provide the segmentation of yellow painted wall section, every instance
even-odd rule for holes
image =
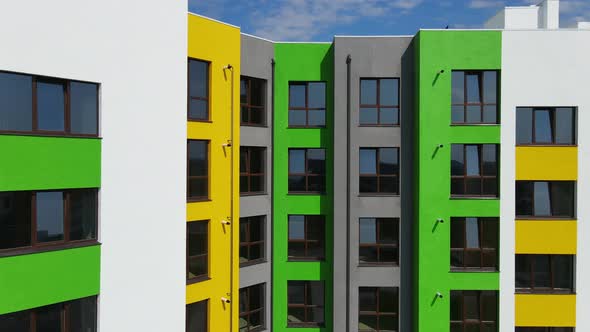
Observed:
[[[578,164],[577,153],[578,155],[577,147],[533,147],[528,146],[524,147],[516,147],[516,180],[569,180],[573,181],[577,180],[577,168]]]
[[[516,239],[515,250],[515,254],[570,254],[575,255],[577,250],[577,222],[573,220],[517,220],[515,228]]]
[[[209,299],[209,331],[238,331],[239,303],[238,297],[239,289],[239,138],[240,111],[240,29],[196,15],[188,14],[188,57],[210,61],[210,122],[197,122],[189,121],[187,127],[187,139],[204,139],[210,141],[209,173],[210,185],[210,201],[187,203],[187,221],[210,220],[209,251],[209,280],[186,286],[186,304]],[[222,221],[232,216],[231,225],[223,225]],[[221,297],[231,298],[231,304],[222,303]],[[222,69],[229,64],[233,65],[233,70]],[[222,146],[232,139],[232,147]],[[230,182],[230,174],[233,174],[233,186]]]
[[[528,294],[515,294],[515,325],[521,327],[545,326],[556,327],[574,327],[576,322],[576,295],[550,295]]]

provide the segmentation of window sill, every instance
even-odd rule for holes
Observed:
[[[288,195],[299,196],[323,196],[327,195],[326,192],[293,192],[289,191],[288,194]]]
[[[576,292],[572,290],[540,290],[520,289],[516,289],[514,294],[518,294],[539,295],[576,295]]]
[[[263,264],[268,262],[265,257],[264,259],[259,259],[247,261],[239,264],[239,268],[243,268],[260,264]]]
[[[326,262],[326,260],[325,258],[307,257],[288,257],[287,262],[296,262],[294,263],[301,262],[305,263],[308,262]]]
[[[206,123],[211,123],[214,121],[207,119],[197,119],[187,118],[187,121],[191,122]]]
[[[95,240],[89,241],[81,241],[65,243],[53,244],[47,244],[35,247],[24,247],[12,249],[4,249],[0,250],[0,258],[16,256],[33,254],[64,250],[87,247],[101,245],[101,243]]]
[[[398,193],[360,193],[356,196],[359,197],[400,197],[400,194]]]
[[[263,192],[254,192],[244,193],[240,193],[240,197],[245,197],[260,196],[264,196],[269,194],[265,191]]]
[[[213,201],[209,198],[187,198],[187,203],[192,203],[205,202],[209,202]]]
[[[382,128],[380,127],[389,128],[399,128],[400,126],[400,124],[359,124],[358,127],[365,128]]]
[[[315,328],[317,327],[321,328],[325,327],[325,324],[323,323],[287,323],[287,327],[290,328]]]
[[[244,123],[240,123],[240,126],[246,127],[261,128],[268,128],[268,125],[264,124],[254,124]]]
[[[289,126],[285,129],[325,129],[328,127],[324,126]]]
[[[546,220],[551,220],[570,221],[576,221],[577,219],[576,217],[572,216],[571,217],[555,216],[517,216],[516,215],[515,220],[537,220],[541,221]]]
[[[72,134],[64,133],[49,132],[35,131],[0,131],[0,135],[28,136],[48,137],[65,138],[73,138],[96,139],[102,139],[102,137],[95,135]]]
[[[449,272],[452,273],[498,273],[500,269],[494,268],[454,268],[452,267]]]
[[[201,282],[206,281],[212,279],[208,276],[210,275],[202,275],[204,276],[199,276],[191,279],[187,279],[186,284],[187,285],[195,284]]]
[[[372,263],[360,263],[359,262],[358,267],[385,267],[390,268],[394,267],[395,268],[399,268],[399,263],[389,263],[391,262],[384,263],[374,262]]]
[[[451,195],[450,198],[452,200],[497,200],[501,199],[497,196],[467,196],[469,195],[463,196],[455,196]]]
[[[576,144],[546,144],[548,143],[542,144],[536,144],[533,143],[529,144],[516,144],[516,147],[578,147],[578,145]]]
[[[460,127],[479,126],[488,126],[493,127],[495,126],[500,127],[501,124],[499,123],[451,123],[450,126],[453,127]]]

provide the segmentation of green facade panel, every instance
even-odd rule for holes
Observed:
[[[0,258],[0,315],[4,314],[95,295],[99,294],[100,260],[100,245],[41,253]]]
[[[0,191],[38,190],[53,189],[66,189],[100,187],[101,165],[101,140],[93,138],[74,138],[4,135],[0,135],[0,150],[3,154],[2,163],[0,163]]]
[[[416,171],[414,175],[415,193],[414,205],[416,220],[414,232],[415,292],[415,332],[450,331],[450,290],[499,290],[499,272],[450,272],[450,217],[499,217],[499,199],[456,199],[450,197],[451,143],[500,143],[500,125],[472,126],[451,126],[451,70],[499,70],[501,66],[501,31],[424,31],[419,32],[414,41],[416,48],[416,67],[415,160]],[[440,217],[446,222],[436,223]],[[443,294],[442,298],[437,298],[437,292]]]
[[[273,211],[273,323],[272,330],[277,332],[286,331],[317,331],[327,332],[332,331],[332,298],[333,280],[332,276],[333,238],[333,87],[333,49],[331,44],[281,43],[275,45],[275,67],[274,138]],[[325,284],[325,326],[313,328],[287,328],[287,280],[322,280]],[[321,214],[325,216],[326,226],[326,259],[320,262],[288,262],[288,218],[289,214]],[[309,129],[288,129],[288,113],[289,81],[326,81],[326,127]],[[288,148],[326,148],[326,193],[322,195],[288,195]]]

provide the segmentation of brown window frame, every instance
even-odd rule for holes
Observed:
[[[244,319],[247,323],[245,331],[243,328],[245,327],[240,326],[240,332],[257,332],[266,329],[265,305],[266,295],[266,283],[260,283],[252,286],[241,288],[239,291],[240,304],[243,300],[246,306],[246,310],[242,312],[240,308],[239,317],[240,319]],[[251,293],[256,291],[257,289],[261,293],[257,294],[261,299],[261,307],[252,309],[250,307],[250,303]],[[260,313],[261,318],[261,322],[260,326],[251,327],[250,321],[250,316],[256,313]]]
[[[1,73],[16,75],[26,76],[31,78],[32,103],[31,116],[32,119],[31,130],[0,130],[0,134],[11,134],[43,136],[73,137],[90,138],[98,138],[100,126],[100,83],[78,80],[67,79],[38,75],[7,71],[0,70]],[[71,83],[77,83],[92,84],[96,86],[97,93],[96,114],[96,134],[72,133],[71,126],[71,93],[70,89]],[[63,86],[64,92],[64,131],[55,131],[38,129],[38,107],[37,84],[45,82],[53,84],[59,84]]]
[[[399,330],[399,291],[399,287],[359,287],[359,324],[361,320],[360,316],[375,316],[377,324],[377,329],[361,329],[359,325],[358,332],[377,332],[382,331],[379,323],[380,321],[380,317],[383,316],[395,317],[398,321],[398,329],[395,331]],[[381,304],[380,297],[380,290],[384,288],[390,288],[395,290],[396,296],[395,300],[398,304],[397,306],[398,312],[384,312],[380,311]],[[360,309],[361,305],[360,301],[361,297],[360,294],[362,290],[373,291],[375,298],[375,311],[361,311]],[[385,331],[390,331],[388,330],[382,330]]]
[[[401,88],[400,83],[400,77],[380,77],[376,78],[366,77],[361,77],[359,84],[359,127],[400,127],[400,92]],[[397,94],[398,98],[397,105],[388,105],[380,103],[381,89],[381,80],[396,80],[398,89]],[[378,102],[374,105],[370,104],[362,104],[362,81],[376,81],[377,85],[376,86],[376,102]],[[373,108],[377,109],[377,124],[366,124],[360,123],[360,116],[362,108]],[[381,124],[381,108],[388,108],[397,109],[397,116],[396,123],[390,124]]]
[[[246,82],[246,95],[247,103],[240,103],[240,122],[241,126],[266,127],[266,95],[267,81],[264,79],[256,78],[248,76],[241,76],[240,81]],[[253,81],[257,81],[261,84],[263,96],[261,98],[264,104],[260,105],[256,105],[252,104],[252,90],[251,86]],[[253,111],[262,113],[261,119],[262,119],[261,123],[253,122],[251,120]],[[243,121],[243,114],[245,108],[248,117],[248,121]]]
[[[304,287],[304,303],[289,303],[287,298],[287,315],[289,308],[299,308],[304,310],[305,314],[305,321],[301,322],[289,322],[287,319],[287,327],[324,327],[326,318],[325,316],[325,307],[326,295],[325,282],[322,280],[287,280],[287,293],[291,282],[292,283],[303,283]],[[316,304],[311,304],[308,298],[308,289],[312,288],[312,283],[321,284],[323,296],[323,304],[320,305]],[[311,321],[307,319],[308,315],[308,310],[312,310],[316,308],[321,308],[324,312],[323,316],[324,320],[321,322],[317,322]]]
[[[493,330],[498,331],[499,327],[498,325],[499,307],[499,298],[498,291],[467,290],[451,290],[451,302],[453,297],[453,293],[457,294],[461,297],[462,316],[462,320],[453,320],[451,316],[450,322],[451,330],[453,330],[453,324],[461,324],[462,331],[466,331],[466,325],[472,325],[479,324],[480,331],[483,331],[484,326],[488,324],[494,324],[495,329]],[[492,293],[494,293],[496,301],[496,317],[494,321],[484,320],[482,319],[483,315],[482,295],[486,294],[488,295]],[[466,314],[465,311],[464,299],[466,294],[476,294],[478,299],[479,309],[478,317],[481,317],[478,319],[471,319],[465,318]]]
[[[288,255],[288,261],[324,261],[326,258],[326,221],[324,215],[301,215],[290,214],[288,217],[288,248],[290,243],[303,243],[304,247],[304,256],[292,256]],[[292,216],[304,216],[304,239],[291,239],[291,234],[289,230],[289,218]],[[322,227],[323,233],[322,240],[317,240],[309,239],[308,228],[308,223],[322,223]],[[323,253],[321,256],[314,256],[308,255],[308,245],[311,243],[316,243],[322,245]]]
[[[500,124],[500,89],[500,70],[452,70],[452,72],[463,72],[464,76],[463,89],[464,87],[463,98],[463,103],[454,104],[451,97],[451,107],[463,106],[463,114],[464,122],[454,122],[451,116],[451,121],[452,125],[496,125]],[[484,72],[496,72],[496,103],[484,103],[484,89],[483,85],[484,81]],[[477,75],[479,84],[479,92],[482,103],[468,103],[467,80],[467,75]],[[479,106],[480,110],[481,122],[467,122],[467,106]],[[485,106],[496,106],[496,118],[495,122],[484,122],[484,110]]]
[[[515,332],[574,332],[574,327],[515,327]]]
[[[266,216],[261,214],[260,216],[240,217],[240,227],[245,224],[246,226],[246,235],[247,239],[240,238],[239,247],[240,245],[240,250],[245,247],[248,253],[248,260],[244,262],[240,262],[240,267],[243,267],[262,263],[266,261]],[[250,241],[250,234],[253,222],[260,223],[261,235],[262,239],[259,241]],[[250,251],[251,247],[257,245],[262,245],[262,257],[255,259],[250,259]]]
[[[189,330],[190,326],[189,325],[189,306],[193,306],[197,305],[206,307],[205,308],[205,319],[206,331],[209,331],[210,324],[209,323],[210,316],[209,303],[209,299],[205,299],[205,300],[195,302],[185,305],[185,320],[186,332],[194,332]]]
[[[210,200],[211,190],[211,183],[210,179],[211,171],[210,163],[211,159],[211,143],[209,140],[197,139],[187,139],[187,186],[186,190],[187,196],[187,202],[199,202],[206,201]],[[207,175],[190,175],[190,142],[192,141],[205,142],[207,146],[207,158],[206,162],[207,166]],[[202,179],[204,178],[207,182],[207,196],[190,196],[190,184],[191,180],[196,179]]]
[[[248,186],[248,191],[242,191],[240,187],[240,196],[262,195],[266,194],[266,147],[250,146],[240,146],[240,155],[246,155],[246,170],[244,173],[240,168],[240,182],[243,177],[247,178]],[[253,152],[258,152],[261,154],[262,172],[260,173],[251,173],[252,163],[251,157]],[[252,182],[252,176],[261,177],[262,181],[262,190],[258,191],[253,191],[251,186]]]
[[[551,287],[535,287],[535,270],[534,272],[535,262],[533,259],[529,259],[527,267],[529,268],[529,273],[530,287],[516,287],[516,267],[515,270],[515,293],[520,294],[575,294],[575,274],[574,276],[575,268],[575,255],[551,254],[516,254],[515,261],[515,267],[516,265],[516,260],[518,256],[544,256],[549,258],[550,262],[550,271],[549,272]],[[555,258],[559,256],[567,256],[571,264],[569,273],[572,278],[571,283],[572,288],[555,288],[555,277],[557,270],[555,267]]]
[[[298,111],[305,112],[306,120],[305,125],[294,125],[288,124],[288,128],[326,128],[327,117],[327,92],[327,81],[290,81],[288,84],[289,88],[289,92],[291,86],[305,86],[305,107],[292,107],[290,101],[290,96],[288,99],[288,113],[291,111]],[[323,83],[326,95],[324,99],[324,108],[313,108],[309,107],[309,83]],[[309,125],[309,111],[321,111],[324,110],[324,125]]]
[[[210,226],[209,220],[197,220],[193,221],[187,222],[186,229],[187,234],[186,241],[186,283],[191,284],[201,282],[210,279],[211,268],[210,267],[210,242]],[[204,223],[207,234],[206,252],[198,255],[190,256],[189,253],[190,237],[188,236],[189,228],[192,223]],[[195,275],[194,277],[190,277],[190,273],[189,269],[190,265],[190,261],[195,259],[204,259],[206,262],[207,270],[205,274]]]
[[[187,63],[187,120],[193,122],[211,122],[211,109],[210,105],[211,95],[211,62],[201,59],[193,58],[189,57]],[[195,97],[191,96],[190,91],[190,61],[206,63],[207,67],[207,74],[206,78],[207,84],[207,97]],[[191,100],[199,100],[207,102],[207,118],[192,118],[190,115],[190,104]]]
[[[474,143],[475,144],[465,143],[453,143],[452,146],[461,145],[463,148],[463,175],[452,175],[452,165],[451,168],[451,185],[450,192],[452,198],[499,198],[500,188],[499,178],[500,156],[500,148],[499,144],[487,143],[480,144]],[[495,147],[496,153],[495,161],[496,165],[496,175],[483,175],[484,171],[484,161],[482,157],[483,151],[483,147],[486,145],[490,145]],[[477,146],[479,165],[480,175],[467,175],[467,146]],[[465,194],[467,190],[467,184],[470,179],[480,179],[480,194]],[[494,178],[496,182],[496,194],[484,194],[485,180],[489,180]],[[456,179],[461,179],[463,182],[463,190],[464,194],[454,194],[452,191],[453,186],[452,183]],[[451,156],[451,165],[453,160]]]
[[[516,107],[516,112],[527,109],[531,109],[532,114],[531,121],[532,119],[531,128],[531,143],[516,143],[516,146],[577,146],[577,121],[578,111],[577,107],[568,106],[548,107],[542,107],[534,106],[528,107],[522,106],[524,107],[518,106],[520,107]],[[557,118],[555,114],[559,108],[568,108],[572,110],[572,122],[571,127],[572,133],[573,143],[569,144],[556,143],[556,139],[555,130],[557,126]],[[549,111],[550,115],[552,132],[552,138],[550,143],[547,142],[539,143],[536,142],[536,120],[535,122],[536,114],[541,111]],[[518,125],[518,118],[517,116],[516,130],[519,130]]]
[[[385,196],[400,196],[400,147],[359,147],[359,192],[361,196],[370,196],[374,195]],[[397,166],[397,174],[380,174],[381,150],[383,149],[395,149],[397,156],[398,163]],[[362,150],[376,150],[376,173],[362,173],[360,172],[362,160],[360,157]],[[389,192],[381,191],[381,178],[390,178],[397,179],[397,189],[393,192]],[[364,178],[377,178],[377,191],[373,192],[361,191],[361,183]]]
[[[520,200],[517,194],[516,186],[519,184],[532,183],[533,187],[532,193],[531,208],[534,214],[530,215],[524,215],[518,214],[519,207],[516,206],[515,211],[516,215],[516,219],[524,219],[553,220],[557,219],[562,220],[571,220],[576,218],[576,209],[577,187],[577,181],[570,181],[552,180],[548,181],[538,180],[516,180],[515,183],[515,205],[519,204]],[[553,183],[557,182],[566,183],[573,183],[573,198],[574,199],[570,200],[571,205],[572,215],[567,216],[559,215],[554,215],[553,209],[552,202],[554,198],[551,188]],[[535,198],[534,183],[540,183],[547,182],[548,184],[549,201],[550,205],[551,213],[550,215],[535,215]]]
[[[499,218],[493,217],[451,217],[451,224],[463,221],[463,229],[462,233],[463,241],[463,247],[453,247],[453,240],[454,235],[453,231],[454,227],[451,227],[451,246],[450,250],[451,258],[451,271],[461,272],[472,271],[479,271],[494,272],[498,271],[499,263],[499,249],[498,251],[499,243],[496,243],[496,248],[490,248],[482,247],[483,242],[484,232],[490,227],[489,223],[495,223],[495,227],[498,228],[496,232],[499,242]],[[478,238],[479,248],[471,248],[467,247],[467,232],[466,219],[468,218],[476,218],[478,225]],[[480,267],[474,267],[466,266],[464,256],[466,252],[479,252],[480,258]],[[482,266],[484,261],[484,254],[491,253],[495,255],[495,267]],[[453,265],[453,253],[463,253],[463,267]]]
[[[98,239],[98,192],[99,188],[81,188],[77,189],[49,190],[25,191],[29,195],[30,203],[30,229],[30,245],[26,246],[12,248],[0,249],[0,257],[3,257],[42,252],[68,249],[99,244]],[[63,203],[63,240],[47,242],[38,242],[37,235],[37,224],[36,195],[41,192],[61,192]],[[70,240],[71,221],[70,208],[72,192],[82,192],[82,191],[95,193],[95,204],[96,208],[95,215],[95,227],[94,232],[96,235],[95,239]]]
[[[360,217],[359,220],[359,266],[384,266],[382,265],[391,266],[399,266],[399,236],[400,218],[382,218],[364,217]],[[375,236],[376,242],[374,243],[365,243],[361,242],[360,234],[361,220],[364,219],[375,219],[375,228],[376,232]],[[398,237],[395,243],[380,243],[381,224],[386,223],[391,223],[395,223],[394,228],[398,228]],[[377,255],[377,262],[360,262],[360,252],[361,248],[375,248]],[[397,254],[394,261],[384,261],[380,260],[382,248],[393,248],[398,249]]]
[[[288,185],[288,194],[324,194],[326,191],[326,171],[322,174],[316,173],[309,173],[308,163],[309,161],[308,154],[309,150],[322,150],[324,153],[324,170],[327,166],[326,149],[324,148],[288,148],[288,158],[290,158],[290,152],[293,150],[301,150],[305,152],[305,173],[291,173],[290,168],[288,171],[288,177],[295,176],[301,176],[305,177],[305,186],[306,190],[302,191],[298,191],[290,190]],[[310,190],[309,179],[311,177],[319,177],[323,178],[323,190],[314,191]]]
[[[84,298],[47,305],[25,310],[5,314],[0,316],[9,315],[17,315],[28,316],[29,332],[35,332],[37,329],[37,318],[38,312],[42,309],[50,307],[59,306],[60,326],[60,332],[79,332],[72,329],[70,322],[72,312],[71,311],[71,306],[76,302],[84,300],[89,300],[93,301],[94,307],[94,321],[93,332],[98,331],[98,319],[97,296],[84,297]]]

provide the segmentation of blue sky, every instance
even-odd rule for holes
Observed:
[[[334,35],[412,35],[420,28],[445,28],[448,24],[449,28],[478,28],[489,18],[505,5],[514,6],[536,4],[541,0],[189,0],[189,11],[239,26],[243,32],[278,41],[331,41]],[[561,27],[569,27],[576,21],[585,20],[590,22],[590,0],[561,0]]]

